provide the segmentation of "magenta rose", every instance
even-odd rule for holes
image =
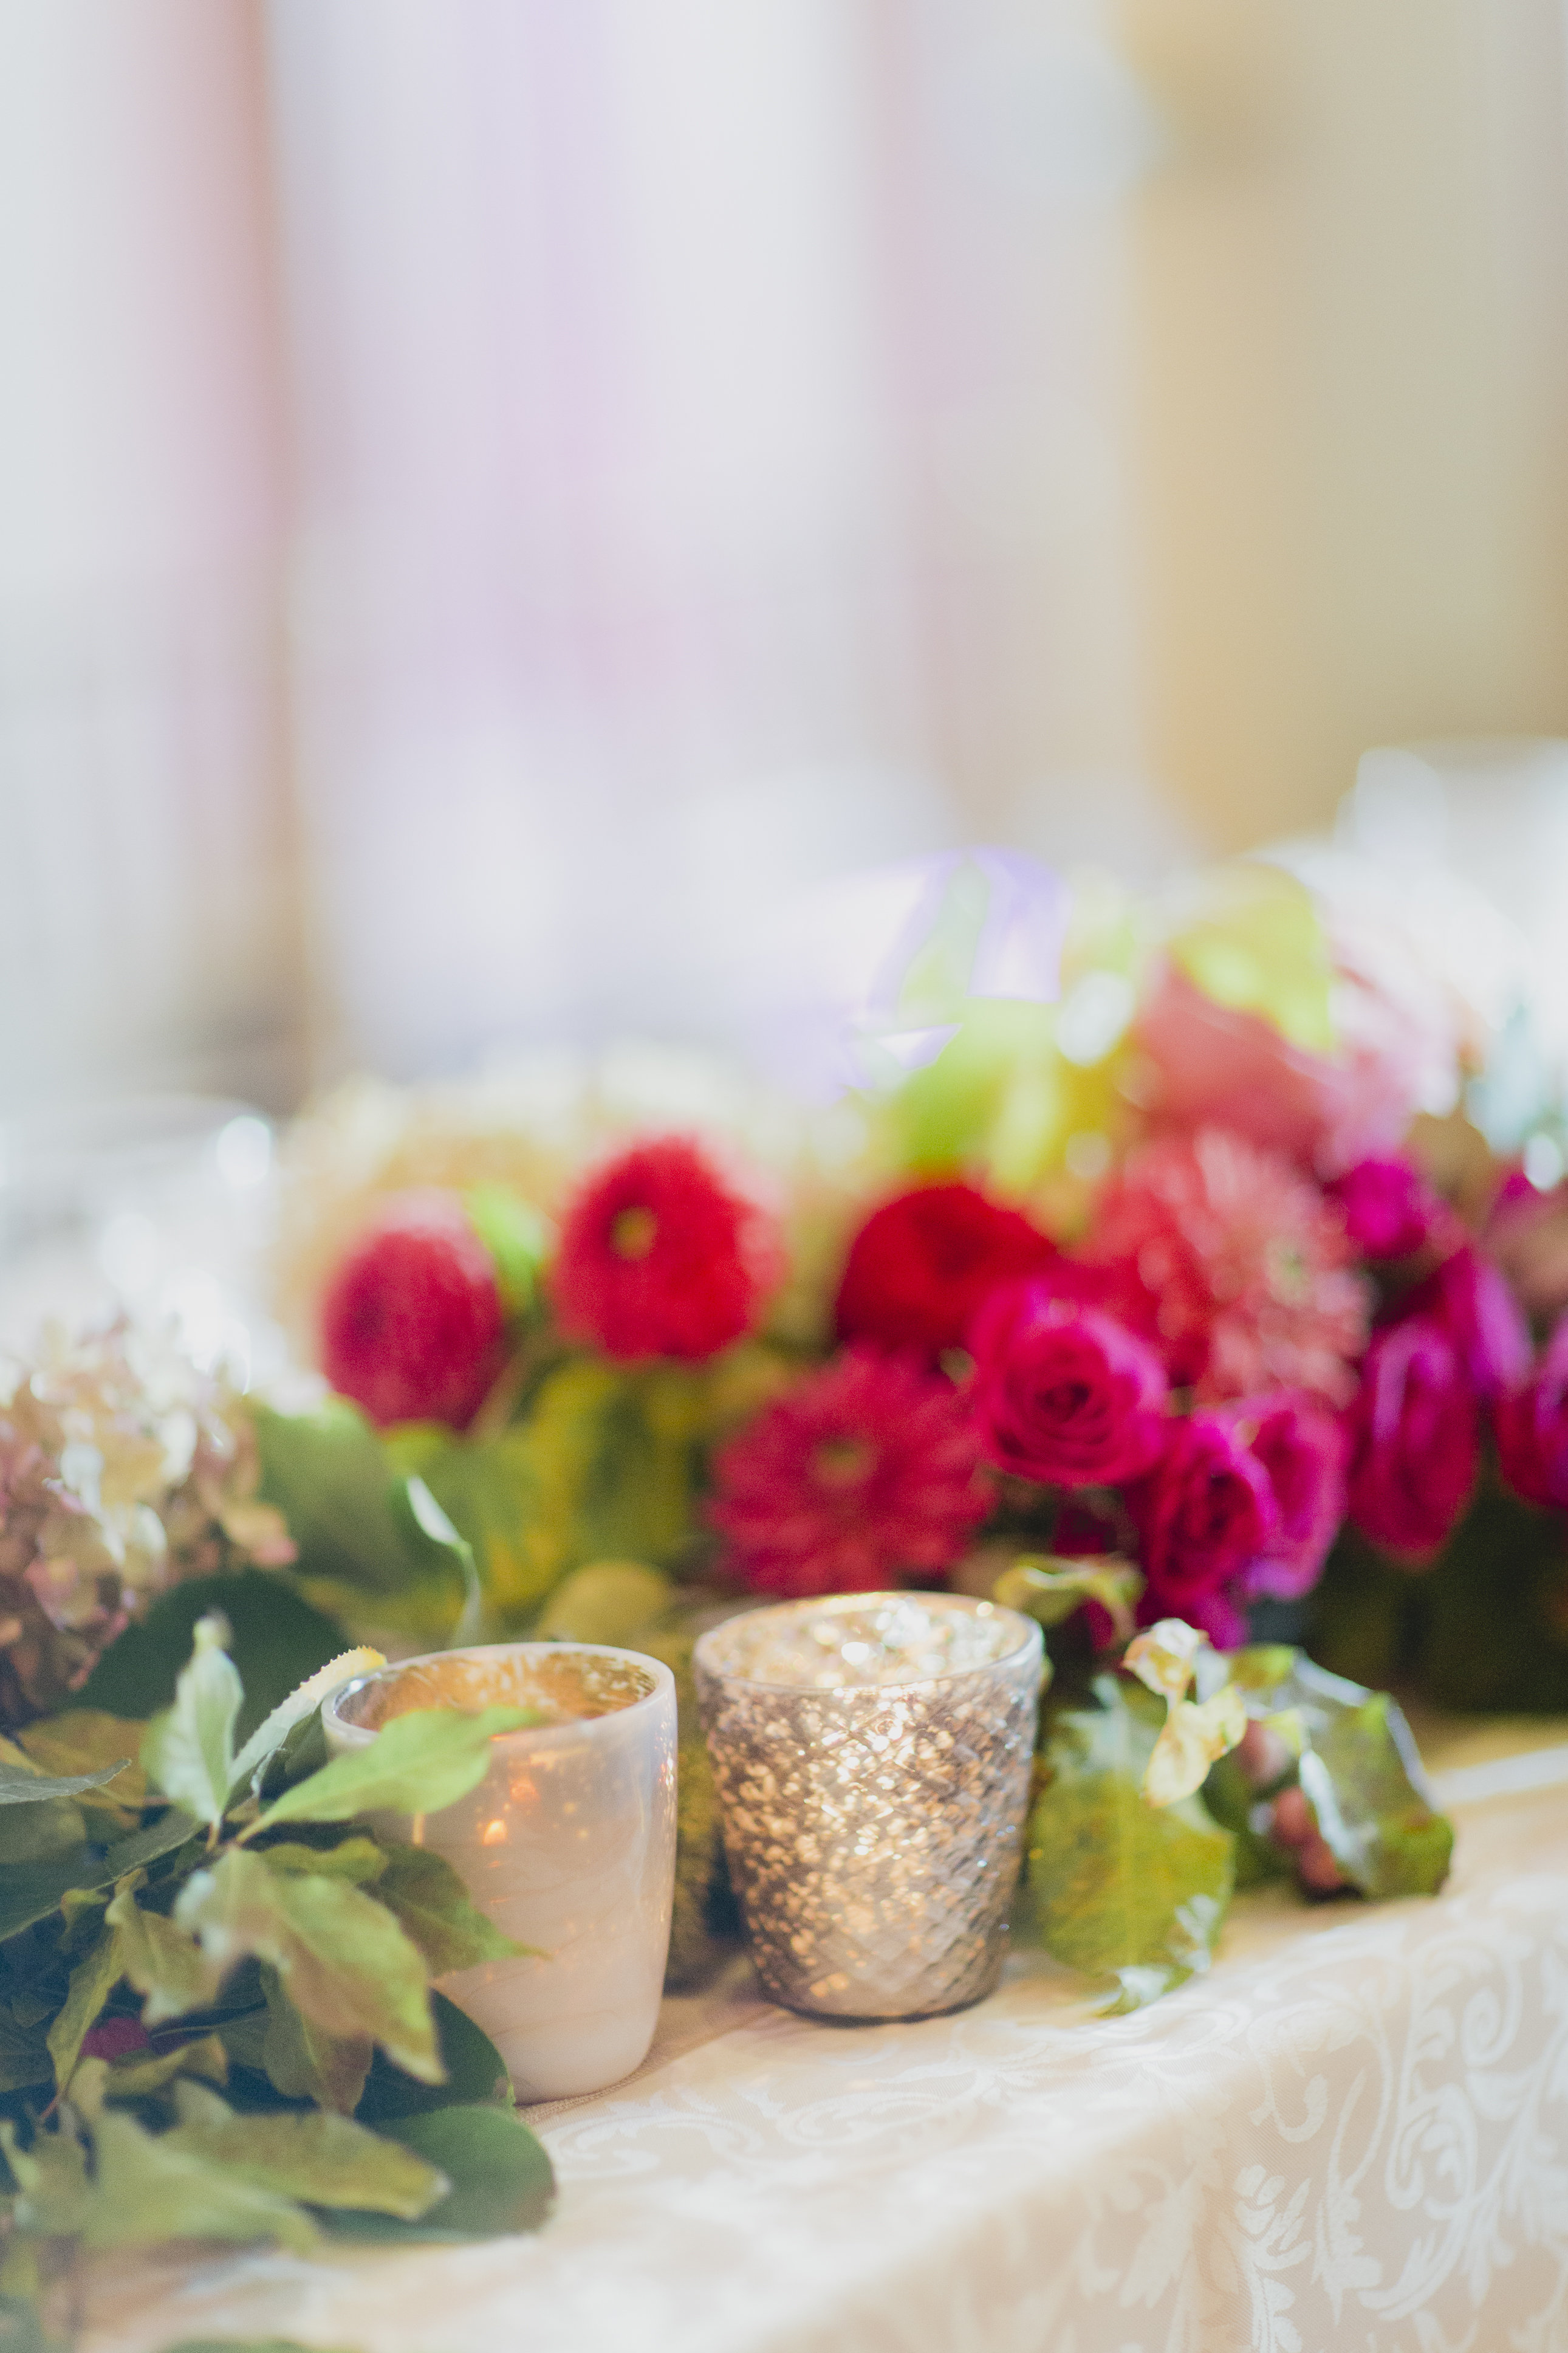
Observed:
[[[1568,1510],[1568,1322],[1558,1324],[1531,1377],[1500,1399],[1492,1411],[1501,1473],[1510,1487],[1525,1500],[1550,1509]]]
[[[1250,1451],[1268,1476],[1279,1521],[1266,1549],[1245,1573],[1246,1597],[1299,1598],[1313,1588],[1344,1513],[1346,1440],[1341,1420],[1308,1392],[1289,1391],[1237,1406],[1232,1416],[1239,1427],[1251,1430]]]
[[[1402,1157],[1369,1157],[1359,1162],[1326,1188],[1342,1208],[1349,1238],[1362,1258],[1372,1261],[1392,1261],[1410,1257],[1424,1247],[1447,1216],[1444,1204],[1412,1164]]]
[[[1500,1271],[1468,1241],[1453,1253],[1408,1297],[1405,1313],[1431,1320],[1443,1329],[1452,1345],[1474,1395],[1487,1404],[1526,1380],[1532,1353],[1527,1322]]]
[[[1221,1589],[1247,1571],[1269,1549],[1279,1532],[1279,1514],[1268,1471],[1251,1449],[1252,1426],[1231,1410],[1202,1410],[1171,1425],[1168,1444],[1159,1463],[1129,1501],[1140,1529],[1142,1564],[1147,1583],[1141,1614],[1152,1618],[1173,1614],[1211,1630],[1210,1613],[1194,1615],[1212,1596],[1217,1609]]]
[[[1349,1518],[1363,1534],[1390,1551],[1419,1562],[1443,1543],[1462,1511],[1475,1479],[1478,1448],[1476,1413],[1470,1384],[1449,1334],[1428,1316],[1412,1316],[1375,1335],[1363,1362],[1362,1386],[1349,1418],[1352,1450],[1346,1490]]]
[[[1045,1283],[1026,1282],[997,1291],[980,1311],[968,1335],[976,1367],[971,1398],[984,1451],[997,1468],[1038,1482],[1069,1488],[1117,1483],[1138,1476],[1156,1460],[1163,1445],[1166,1380],[1154,1350],[1097,1309],[1057,1297]]]

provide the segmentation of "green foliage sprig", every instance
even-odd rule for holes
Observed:
[[[264,2240],[303,2252],[333,2236],[449,2240],[537,2227],[553,2195],[548,2158],[513,2111],[504,2067],[492,2043],[430,1985],[447,1971],[526,1951],[492,1926],[440,1856],[389,1837],[359,1816],[431,1811],[461,1797],[483,1777],[491,1736],[529,1721],[526,1710],[426,1711],[397,1717],[367,1746],[322,1762],[321,1701],[375,1657],[353,1651],[321,1669],[237,1742],[246,1696],[221,1619],[202,1618],[170,1706],[144,1725],[94,1709],[72,1711],[0,1750],[0,2295],[24,2315],[68,2273],[77,2253],[181,2239]]]

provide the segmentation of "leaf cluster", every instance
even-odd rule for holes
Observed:
[[[536,2226],[552,2196],[548,2159],[512,2110],[503,2063],[486,2036],[431,1987],[446,1972],[524,1951],[479,1912],[443,1858],[383,1831],[386,1818],[432,1812],[472,1788],[488,1767],[489,1737],[527,1719],[521,1710],[426,1711],[397,1717],[364,1747],[320,1762],[321,1701],[379,1656],[350,1651],[288,1694],[241,1739],[246,1695],[219,1619],[201,1619],[170,1706],[144,1724],[93,1709],[72,1711],[0,1749],[0,2295],[59,2268],[74,2253],[180,2239],[263,2240],[306,2251],[326,2233],[368,2238],[458,2239]]]
[[[1234,1889],[1289,1872],[1289,1859],[1268,1840],[1256,1791],[1232,1754],[1218,1758],[1198,1787],[1205,1759],[1194,1738],[1192,1770],[1174,1802],[1157,1803],[1147,1793],[1152,1768],[1159,1789],[1163,1746],[1182,1725],[1181,1710],[1263,1723],[1282,1734],[1294,1756],[1276,1788],[1298,1780],[1350,1887],[1369,1898],[1436,1892],[1446,1878],[1452,1852],[1452,1826],[1435,1810],[1410,1731],[1391,1698],[1330,1674],[1290,1647],[1268,1646],[1206,1657],[1198,1704],[1185,1702],[1186,1673],[1167,1692],[1105,1669],[1046,1713],[1015,1933],[1107,1987],[1113,2008],[1135,2008],[1208,1967]]]

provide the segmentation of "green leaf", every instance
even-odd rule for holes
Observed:
[[[335,2213],[325,2218],[331,2234],[361,2240],[448,2242],[532,2231],[542,2224],[554,2200],[554,2179],[547,2154],[528,2127],[512,2113],[494,2105],[445,2107],[425,2115],[406,2116],[392,2128],[396,2139],[440,2169],[452,2183],[451,2190],[417,2222],[403,2224],[375,2214]]]
[[[533,1630],[535,1639],[620,1646],[669,1610],[674,1591],[670,1579],[661,1571],[637,1561],[604,1561],[585,1565],[569,1573],[552,1594]]]
[[[514,2096],[503,2060],[493,2042],[473,2021],[447,1997],[433,1989],[430,2000],[447,2080],[437,2085],[416,2082],[377,2052],[354,2113],[360,2122],[380,2124],[451,2105],[514,2105]]]
[[[338,1755],[320,1772],[284,1792],[263,1814],[247,1836],[286,1821],[335,1821],[377,1809],[415,1816],[440,1810],[474,1788],[489,1768],[490,1737],[540,1721],[536,1710],[498,1706],[466,1715],[448,1709],[418,1710],[393,1718],[366,1746]]]
[[[143,1737],[141,1760],[153,1783],[199,1821],[212,1825],[222,1821],[234,1778],[234,1733],[244,1694],[239,1675],[223,1646],[229,1630],[222,1618],[213,1614],[195,1622],[192,1657],[177,1678],[174,1707],[150,1721]]]
[[[368,1836],[353,1836],[331,1848],[281,1842],[256,1850],[273,1873],[296,1876],[311,1873],[346,1879],[362,1886],[380,1878],[387,1867],[387,1856],[383,1848]]]
[[[62,2128],[38,2130],[27,2149],[21,2148],[14,2126],[0,2118],[0,2144],[18,2191],[11,2211],[15,2229],[32,2237],[74,2237],[81,2230],[92,2196],[81,2145]]]
[[[225,2044],[216,2033],[208,2033],[158,2053],[131,2055],[111,2064],[104,2080],[104,2097],[111,2099],[140,2100],[164,2089],[171,2082],[183,2075],[194,2075],[216,2084],[226,2082],[227,2058]]]
[[[262,1467],[261,1499],[283,1510],[299,1555],[293,1574],[324,1599],[349,1605],[383,1625],[440,1642],[449,1634],[466,1601],[462,1565],[446,1544],[431,1539],[410,1507],[405,1485],[372,1426],[348,1400],[334,1398],[310,1414],[287,1415],[260,1405],[253,1409]]]
[[[382,1652],[362,1646],[340,1653],[313,1673],[268,1714],[234,1760],[231,1795],[247,1783],[252,1785],[298,1726],[318,1713],[323,1702],[345,1683],[385,1664]]]
[[[448,2192],[450,2185],[442,2170],[395,2139],[385,2139],[340,2114],[238,2115],[200,2084],[180,2083],[175,2090],[178,2122],[163,2141],[258,2188],[309,2204],[372,2211],[410,2221],[417,2221]]]
[[[1237,1892],[1275,1880],[1294,1876],[1290,1855],[1274,1841],[1253,1831],[1250,1822],[1258,1794],[1233,1752],[1215,1762],[1202,1788],[1205,1808],[1218,1825],[1231,1832],[1235,1840],[1235,1883]]]
[[[1119,1986],[1115,2009],[1135,2008],[1207,1967],[1233,1889],[1232,1841],[1194,1798],[1157,1810],[1142,1797],[1141,1785],[1157,1736],[1155,1727],[1132,1710],[1115,1677],[1099,1676],[1093,1685],[1100,1710],[1062,1712],[1054,1721],[1045,1757],[1050,1778],[1037,1804],[1030,1827],[1026,1871],[1039,1941],[1064,1964]]]
[[[195,2238],[237,2242],[271,2240],[299,2253],[310,2253],[320,2238],[314,2224],[292,2201],[235,2173],[183,2143],[178,2132],[149,2135],[127,2114],[106,2108],[92,2126],[97,2174],[81,2216],[80,2241],[89,2251]]]
[[[554,1232],[548,1220],[533,1207],[502,1187],[488,1183],[468,1189],[462,1197],[464,1209],[493,1261],[503,1307],[509,1318],[524,1315],[536,1302],[541,1271],[553,1245]]]
[[[7,1875],[14,1867],[45,1863],[75,1852],[87,1841],[87,1822],[79,1806],[69,1799],[50,1798],[36,1804],[0,1807],[0,1875]]]
[[[127,1873],[169,1855],[196,1835],[197,1826],[178,1808],[171,1808],[156,1820],[106,1849],[82,1844],[62,1857],[0,1872],[0,1943],[59,1909],[67,1893],[110,1887]]]
[[[317,2028],[290,2001],[274,1968],[262,1968],[261,1977],[266,2003],[265,2026],[255,2057],[246,2063],[260,2066],[276,2090],[285,2097],[310,2099],[319,2106],[347,2115],[358,2107],[372,2062],[374,2044],[367,2033],[338,2038]]]
[[[71,1972],[65,2001],[50,2028],[47,2040],[57,2085],[62,2092],[68,2089],[84,2039],[124,1971],[121,1941],[112,1924],[105,1926],[86,1955]]]
[[[145,1778],[136,1759],[145,1725],[93,1709],[73,1709],[58,1716],[26,1726],[17,1736],[17,1744],[46,1774],[88,1776],[104,1768],[112,1786],[80,1792],[100,1835],[118,1835],[134,1827],[139,1810],[150,1801]]]
[[[138,1904],[131,1884],[119,1888],[105,1915],[106,1926],[114,1937],[118,1970],[144,1999],[142,2021],[148,2027],[208,2006],[216,1996],[222,1973],[194,1937],[176,1922]]]
[[[236,1574],[185,1579],[169,1588],[101,1655],[78,1698],[83,1706],[144,1720],[173,1702],[177,1672],[189,1654],[195,1621],[205,1614],[221,1613],[230,1627],[229,1652],[246,1693],[236,1736],[243,1739],[306,1679],[349,1646],[349,1638],[339,1622],[310,1605],[290,1584],[290,1573],[251,1568]]]
[[[199,1938],[208,1957],[225,1972],[248,1954],[274,1968],[291,2002],[315,2029],[338,2041],[369,2035],[409,2073],[434,2083],[440,2073],[423,1961],[387,1909],[349,1882],[321,1875],[292,1877],[270,1873],[260,1856],[236,1846],[186,1883],[176,1904],[175,1920]]]
[[[1133,1628],[1132,1609],[1142,1592],[1143,1580],[1139,1570],[1121,1561],[1079,1561],[1047,1556],[1023,1556],[1004,1571],[992,1589],[994,1601],[1033,1617],[1047,1630],[1064,1622],[1089,1601],[1097,1602],[1110,1618],[1117,1636],[1124,1641]]]
[[[0,1759],[0,1806],[35,1804],[58,1798],[69,1798],[101,1787],[130,1766],[132,1758],[127,1756],[106,1767],[88,1773],[62,1776],[49,1775],[36,1767],[19,1767]]]
[[[1447,1877],[1453,1848],[1452,1826],[1435,1810],[1424,1768],[1403,1713],[1391,1698],[1324,1671],[1300,1652],[1275,1650],[1272,1662],[1286,1668],[1271,1684],[1255,1680],[1247,1694],[1251,1714],[1260,1716],[1289,1715],[1302,1739],[1298,1775],[1322,1834],[1351,1884],[1371,1898],[1437,1892]]]
[[[385,1866],[376,1883],[376,1898],[391,1910],[423,1956],[432,1978],[485,1961],[530,1955],[535,1950],[506,1936],[475,1907],[460,1877],[443,1857],[430,1850],[386,1841],[382,1850]]]

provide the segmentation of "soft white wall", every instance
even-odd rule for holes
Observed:
[[[0,808],[5,823],[6,919],[0,926],[0,1104],[154,1076],[287,1088],[298,1016],[293,923],[278,723],[276,589],[282,506],[273,294],[256,17],[247,0],[0,1]]]

